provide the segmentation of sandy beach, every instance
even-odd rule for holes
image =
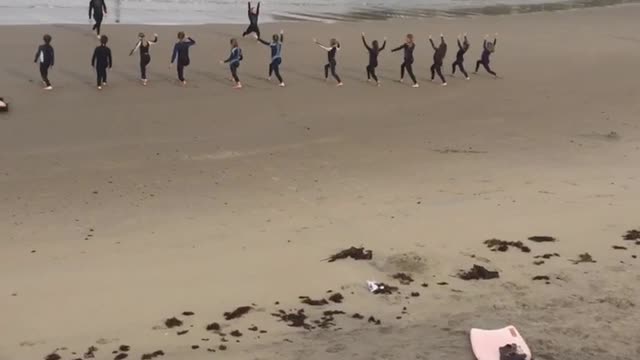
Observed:
[[[120,345],[128,345],[131,360],[162,349],[165,359],[473,359],[468,338],[469,328],[518,327],[538,360],[640,359],[640,244],[622,236],[640,225],[637,206],[640,198],[640,90],[637,68],[640,57],[639,5],[514,15],[371,22],[264,24],[264,35],[285,29],[283,72],[287,88],[265,81],[269,49],[248,38],[240,41],[245,57],[239,72],[245,89],[232,91],[227,67],[217,63],[228,55],[228,39],[242,32],[244,26],[212,25],[188,27],[104,26],[115,61],[107,89],[97,92],[90,58],[97,41],[88,26],[0,26],[0,96],[10,101],[10,113],[0,113],[0,360],[41,359],[55,351],[63,360],[83,358],[89,347],[96,346],[95,359],[113,359]],[[467,82],[461,77],[449,78],[447,88],[428,81],[432,52],[426,37],[443,33],[449,44],[445,73],[455,57],[455,35],[467,31],[473,45],[465,60],[469,70],[478,59],[484,34],[500,33],[492,65],[503,78],[495,80],[482,71]],[[381,88],[366,83],[366,54],[359,37],[364,30],[370,40],[389,37],[388,47],[400,45],[406,32],[417,35],[415,71],[422,88],[397,83],[402,54],[385,52],[380,57]],[[186,89],[178,86],[168,65],[175,34],[182,29],[195,39]],[[51,33],[57,61],[50,75],[55,91],[43,92],[33,56],[43,33]],[[127,57],[139,31],[159,34],[160,42],[152,48],[148,87],[138,83],[138,56]],[[339,88],[322,80],[326,54],[310,41],[315,37],[325,42],[333,36],[343,43],[337,64],[346,86]],[[321,261],[350,245],[373,250],[373,260]],[[499,272],[500,279],[465,281],[455,275],[477,264]],[[313,329],[289,326],[272,313],[294,313],[303,308]],[[490,251],[484,240],[522,241],[532,251]],[[368,279],[400,287],[393,295],[373,295],[365,288]],[[314,307],[301,303],[300,295],[319,300],[339,292],[344,301]],[[225,321],[224,312],[251,305],[248,315]],[[392,275],[402,272],[415,279],[408,285],[400,284]],[[320,325],[325,311],[345,311]],[[175,316],[184,324],[167,329],[165,320]],[[553,236],[556,242],[533,242],[530,236]],[[595,262],[572,262],[587,252]],[[213,322],[221,324],[218,332],[205,330]]]

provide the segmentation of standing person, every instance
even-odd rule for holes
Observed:
[[[142,84],[146,86],[147,82],[146,67],[150,63],[151,59],[149,51],[150,46],[157,43],[158,39],[158,35],[154,33],[154,39],[151,41],[145,39],[145,34],[142,32],[138,34],[138,41],[135,46],[130,52],[129,56],[132,56],[138,49],[140,52],[140,64],[141,78]]]
[[[180,31],[177,35],[178,41],[175,43],[173,51],[171,61],[171,65],[177,60],[177,72],[179,81],[184,85],[186,85],[186,81],[184,77],[184,68],[190,65],[189,48],[197,42],[190,37],[186,36],[184,32]]]
[[[420,87],[413,72],[412,67],[414,60],[413,51],[414,53],[415,46],[413,34],[407,34],[404,44],[398,47],[391,50],[393,52],[404,50],[404,60],[401,66],[401,73],[400,82],[402,83],[404,79],[405,69],[409,75],[413,82],[412,87],[416,88]]]
[[[336,55],[340,48],[340,43],[334,37],[330,41],[330,46],[326,47],[314,39],[314,43],[327,52],[328,56],[328,63],[324,66],[325,82],[328,78],[329,72],[330,69],[332,75],[337,82],[337,87],[344,86],[339,76],[336,72],[336,66],[337,64],[336,59]]]
[[[45,34],[43,37],[44,44],[40,45],[35,55],[34,63],[39,63],[41,77],[43,82],[45,86],[44,89],[47,90],[51,90],[53,89],[50,82],[48,78],[48,73],[49,69],[53,67],[55,61],[54,50],[50,43],[51,43],[52,38],[49,34]]]
[[[454,75],[456,71],[456,67],[459,67],[466,80],[470,79],[464,67],[464,55],[468,50],[470,46],[469,42],[467,38],[466,32],[463,36],[463,42],[460,41],[460,35],[457,39],[458,50],[456,54],[456,59],[452,66],[452,75]]]
[[[233,80],[235,82],[234,89],[241,89],[242,85],[238,76],[237,71],[240,65],[240,63],[243,59],[242,49],[239,47],[237,39],[233,38],[230,41],[231,50],[230,55],[226,60],[221,61],[220,60],[221,64],[228,63],[231,73]]]
[[[386,46],[386,37],[384,38],[383,45],[380,47],[377,40],[373,40],[371,46],[368,45],[365,37],[365,33],[362,33],[362,39],[363,43],[369,54],[369,62],[366,68],[367,76],[367,81],[371,81],[371,77],[375,81],[377,86],[381,86],[375,71],[378,64],[378,56],[381,51],[383,51]]]
[[[443,61],[446,55],[447,49],[447,45],[444,39],[443,33],[440,36],[441,41],[439,45],[436,46],[431,36],[429,36],[429,40],[431,45],[434,50],[433,60],[433,64],[431,67],[431,81],[434,81],[436,72],[440,78],[442,82],[442,86],[448,85],[442,73]]]
[[[89,19],[91,20],[93,12],[93,19],[96,21],[92,29],[96,31],[98,39],[100,39],[101,23],[102,25],[103,18],[107,13],[107,8],[104,0],[90,0],[89,5]]]
[[[106,35],[102,35],[100,39],[100,45],[95,48],[91,63],[92,66],[95,67],[97,75],[97,84],[98,90],[102,90],[102,87],[107,85],[107,68],[112,68],[112,57],[110,48],[107,47],[108,38]]]
[[[275,33],[272,37],[272,43],[267,42],[260,38],[258,38],[258,41],[265,45],[270,47],[271,53],[271,61],[269,65],[268,76],[268,80],[271,80],[272,73],[275,73],[277,79],[278,79],[280,88],[286,86],[280,74],[279,68],[282,62],[282,44],[284,39],[283,36],[283,30],[281,30],[279,35]]]
[[[476,64],[476,68],[474,74],[478,72],[480,65],[483,65],[486,71],[495,77],[498,75],[490,67],[490,57],[493,52],[495,52],[495,47],[497,43],[497,34],[496,34],[493,42],[488,42],[488,35],[486,35],[483,44],[483,50],[480,61],[479,59]]]
[[[260,31],[258,26],[258,22],[260,7],[260,3],[259,1],[256,8],[252,7],[250,2],[248,2],[248,16],[250,23],[248,27],[242,35],[244,37],[249,34],[255,33],[256,38],[260,38]]]

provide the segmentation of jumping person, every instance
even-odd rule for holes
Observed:
[[[241,89],[242,85],[238,76],[237,71],[240,65],[240,63],[243,59],[242,49],[239,47],[237,39],[234,38],[230,40],[231,49],[230,56],[225,60],[220,63],[228,63],[235,86],[233,87],[236,89]]]
[[[478,72],[480,65],[483,65],[486,71],[495,77],[498,75],[490,67],[490,58],[491,54],[495,51],[495,47],[497,43],[497,34],[496,34],[493,42],[488,42],[488,35],[486,35],[483,44],[483,50],[480,61],[479,59],[476,64],[476,68],[474,74]]]
[[[457,39],[458,50],[456,54],[456,59],[452,66],[452,75],[454,75],[456,71],[456,67],[459,67],[466,80],[470,79],[464,67],[464,55],[468,50],[470,46],[466,33],[463,36],[463,42],[460,41],[460,35]]]
[[[406,70],[413,82],[412,87],[416,88],[420,87],[413,72],[412,66],[414,61],[413,52],[415,48],[414,38],[412,34],[407,34],[404,44],[398,47],[391,50],[393,52],[404,50],[404,60],[401,66],[401,73],[400,82],[402,83],[404,79],[405,70]]]
[[[442,82],[442,86],[448,85],[442,73],[443,61],[446,55],[447,49],[447,45],[444,39],[443,33],[440,36],[441,41],[439,45],[436,46],[431,36],[429,36],[429,40],[431,45],[434,50],[433,60],[433,64],[431,67],[431,81],[434,81],[436,72],[440,78]]]
[[[256,34],[256,38],[260,38],[260,31],[258,26],[258,22],[260,7],[260,3],[259,1],[256,8],[252,7],[250,2],[248,2],[248,16],[250,23],[248,27],[245,31],[242,36],[244,37],[249,34],[254,33]]]
[[[376,74],[376,68],[378,65],[378,56],[381,51],[385,49],[386,43],[386,36],[384,39],[383,45],[380,47],[377,40],[373,40],[370,47],[367,43],[365,37],[365,33],[362,33],[362,39],[363,43],[369,54],[369,63],[366,68],[367,76],[367,81],[371,81],[371,77],[375,81],[377,86],[380,86],[380,83]]]
[[[284,87],[285,85],[282,78],[280,74],[279,67],[283,61],[281,56],[282,52],[283,34],[283,30],[281,30],[279,35],[275,33],[272,37],[272,43],[267,42],[260,38],[258,38],[258,41],[265,45],[270,47],[271,53],[271,61],[269,65],[268,76],[268,80],[271,80],[272,73],[274,73],[279,82],[279,87]]]
[[[104,0],[90,0],[89,5],[89,19],[91,20],[93,13],[93,19],[96,21],[92,29],[96,31],[98,39],[101,39],[100,34],[102,21],[105,14],[107,14],[107,9],[106,4]]]
[[[330,41],[330,46],[326,47],[320,43],[314,38],[314,43],[327,52],[328,56],[328,63],[324,67],[325,81],[328,80],[329,70],[330,70],[332,75],[337,82],[337,86],[344,86],[340,78],[336,72],[336,64],[337,66],[336,58],[336,54],[340,49],[340,44],[334,37]]]
[[[97,84],[98,90],[102,90],[102,87],[107,85],[107,68],[112,68],[112,59],[111,50],[107,46],[108,38],[106,35],[102,35],[100,39],[100,45],[95,48],[91,63],[92,66],[95,67],[97,75]]]
[[[197,42],[190,37],[186,36],[184,32],[180,31],[177,35],[178,41],[175,43],[172,55],[170,66],[177,60],[177,73],[179,81],[184,85],[186,85],[186,81],[184,77],[184,68],[189,66],[190,62],[189,53],[189,48]]]
[[[154,40],[150,41],[145,39],[145,34],[141,32],[138,35],[138,41],[135,46],[131,51],[129,56],[133,55],[138,49],[140,52],[140,64],[141,78],[142,84],[146,86],[147,82],[146,67],[150,63],[151,59],[149,51],[150,46],[158,42],[158,35],[154,33]]]
[[[55,58],[54,54],[54,50],[50,43],[51,43],[52,38],[49,34],[45,34],[43,37],[44,44],[40,45],[35,55],[34,63],[39,63],[41,77],[43,82],[45,86],[44,89],[47,90],[51,90],[53,89],[50,82],[48,78],[48,73],[49,69],[53,67]]]

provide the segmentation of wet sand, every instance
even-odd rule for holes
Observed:
[[[265,35],[285,28],[284,71],[286,89],[264,81],[269,49],[248,39],[243,40],[242,91],[231,90],[226,67],[216,63],[227,55],[228,38],[244,30],[242,26],[184,27],[198,41],[187,74],[188,88],[179,87],[167,67],[176,27],[107,26],[115,65],[106,90],[97,92],[89,60],[96,41],[85,26],[36,26],[2,27],[0,63],[0,95],[11,102],[11,112],[0,115],[0,308],[2,312],[0,359],[39,359],[56,350],[63,359],[81,358],[90,346],[96,346],[95,359],[113,359],[120,344],[130,346],[129,359],[162,349],[165,359],[346,359],[472,359],[468,341],[468,328],[518,327],[539,360],[638,359],[640,314],[637,310],[640,245],[621,236],[638,225],[640,134],[640,88],[635,74],[640,51],[637,23],[640,7],[632,5],[575,11],[492,17],[325,24],[309,23],[263,25]],[[503,78],[496,81],[482,72],[467,82],[457,76],[444,88],[426,81],[432,53],[426,35],[445,32],[450,44],[447,65],[454,59],[454,35],[466,31],[474,44],[466,60],[467,69],[476,61],[484,33],[501,33],[492,64]],[[370,39],[388,37],[394,47],[409,30],[417,35],[416,69],[422,88],[396,83],[402,55],[385,53],[380,58],[381,89],[364,82],[366,56],[358,35],[364,30]],[[136,83],[138,57],[126,57],[138,31],[159,32],[161,42],[153,48],[149,87]],[[42,32],[52,33],[58,62],[50,76],[56,90],[43,94],[33,56]],[[326,55],[311,43],[311,38],[339,37],[343,45],[337,61],[346,86],[339,89],[321,79]],[[305,310],[310,326],[328,310],[342,310],[325,329],[292,328],[271,313]],[[351,245],[373,250],[373,260],[322,260]],[[464,281],[455,274],[476,264],[500,273],[497,279]],[[531,250],[490,251],[484,240],[520,241]],[[366,288],[366,279],[398,286],[400,294],[373,295]],[[343,302],[317,306],[302,304],[299,296],[326,300],[337,291],[344,296]],[[248,315],[226,321],[223,313],[251,305]],[[415,280],[406,286],[391,276],[401,271]],[[556,242],[533,242],[529,236],[554,236]],[[165,320],[175,316],[184,324],[166,329]],[[572,262],[588,252],[595,262]],[[215,321],[222,325],[219,332],[205,330]]]

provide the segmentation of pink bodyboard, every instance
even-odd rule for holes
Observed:
[[[527,355],[526,359],[531,360],[532,358],[531,352],[524,340],[514,326],[508,326],[501,329],[493,330],[471,329],[470,333],[470,337],[472,349],[475,356],[478,360],[500,360],[500,353],[499,348],[509,344],[515,344]]]

